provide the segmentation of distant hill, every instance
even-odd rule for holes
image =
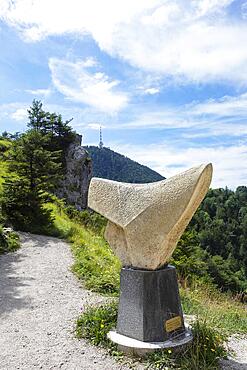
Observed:
[[[145,183],[159,181],[165,179],[160,174],[152,170],[148,167],[140,164],[114,151],[104,147],[101,149],[95,146],[85,146],[84,148],[88,151],[90,156],[92,160],[93,172],[93,176],[98,177],[109,179],[122,182],[139,183]]]

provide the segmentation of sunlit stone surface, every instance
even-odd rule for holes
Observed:
[[[144,184],[130,184],[97,178],[93,178],[90,185],[88,203],[89,207],[106,217],[108,221],[105,236],[111,247],[120,259],[123,265],[144,269],[154,270],[166,264],[170,259],[179,239],[207,192],[211,182],[212,174],[212,165],[208,164],[192,168],[171,178],[159,182]]]

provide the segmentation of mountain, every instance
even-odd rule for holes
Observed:
[[[159,181],[165,179],[160,174],[152,170],[148,167],[140,164],[110,149],[105,147],[101,148],[94,146],[85,146],[84,148],[87,150],[92,160],[93,170],[93,177],[99,177],[109,179],[122,182],[137,183],[145,183]]]

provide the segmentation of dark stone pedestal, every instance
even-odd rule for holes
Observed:
[[[178,287],[176,271],[173,266],[168,265],[162,269],[153,271],[145,270],[140,270],[128,268],[122,268],[120,279],[120,298],[118,314],[117,329],[117,333],[144,342],[162,342],[180,337],[181,339],[185,333],[185,329]]]

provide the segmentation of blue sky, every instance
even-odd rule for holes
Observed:
[[[167,177],[204,162],[212,162],[214,166],[213,187],[226,187],[235,188],[240,185],[247,185],[247,1],[215,0],[144,0],[140,1],[126,0],[0,0],[0,131],[21,132],[26,129],[27,109],[34,99],[42,100],[45,110],[61,113],[66,120],[73,117],[72,126],[83,135],[84,144],[99,144],[99,125],[103,126],[103,140],[106,146],[156,170]]]

